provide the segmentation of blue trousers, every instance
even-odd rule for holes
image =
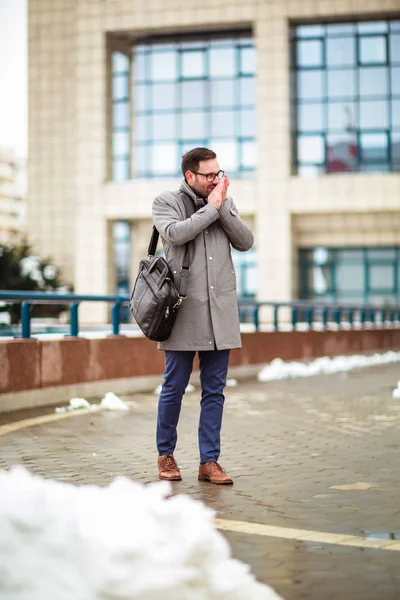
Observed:
[[[230,350],[215,350],[213,351],[199,351],[201,394],[200,415],[198,431],[198,438],[201,463],[218,460],[220,452],[220,437],[224,400],[223,392],[226,382]],[[177,429],[183,396],[192,371],[195,351],[165,351],[165,368],[164,379],[158,405],[157,432],[157,447],[159,455],[167,455],[174,452],[177,441]]]

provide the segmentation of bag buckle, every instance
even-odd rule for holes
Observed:
[[[174,310],[178,310],[181,305],[184,299],[186,299],[186,296],[179,296],[177,301],[173,307]]]

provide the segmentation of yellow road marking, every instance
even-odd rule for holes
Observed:
[[[215,521],[216,527],[221,530],[247,534],[303,541],[358,547],[400,551],[400,542],[397,540],[383,539],[374,539],[350,535],[290,528],[269,525],[257,523],[228,520],[217,518]]]
[[[100,405],[96,405],[89,409],[81,409],[60,413],[49,414],[17,421],[16,422],[0,425],[0,436],[22,429],[55,421],[81,415],[88,414],[101,410]]]
[[[398,540],[380,539],[374,539],[350,535],[291,528],[282,527],[250,522],[238,521],[216,518],[214,523],[218,529],[228,531],[240,533],[285,539],[332,544],[364,548],[383,549],[387,550],[400,551],[400,543]],[[22,429],[81,415],[85,415],[100,411],[102,406],[96,405],[89,409],[82,409],[59,413],[49,414],[22,420],[0,426],[0,436]]]

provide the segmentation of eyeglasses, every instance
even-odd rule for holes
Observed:
[[[212,182],[217,178],[218,180],[222,180],[225,174],[226,173],[222,170],[215,174],[214,173],[204,174],[199,172],[193,171],[191,171],[195,174],[197,174],[205,177],[208,182]]]

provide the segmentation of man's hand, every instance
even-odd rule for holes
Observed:
[[[226,200],[227,195],[227,191],[229,184],[229,178],[225,175],[223,179],[216,186],[208,197],[208,204],[210,204],[219,210]]]

